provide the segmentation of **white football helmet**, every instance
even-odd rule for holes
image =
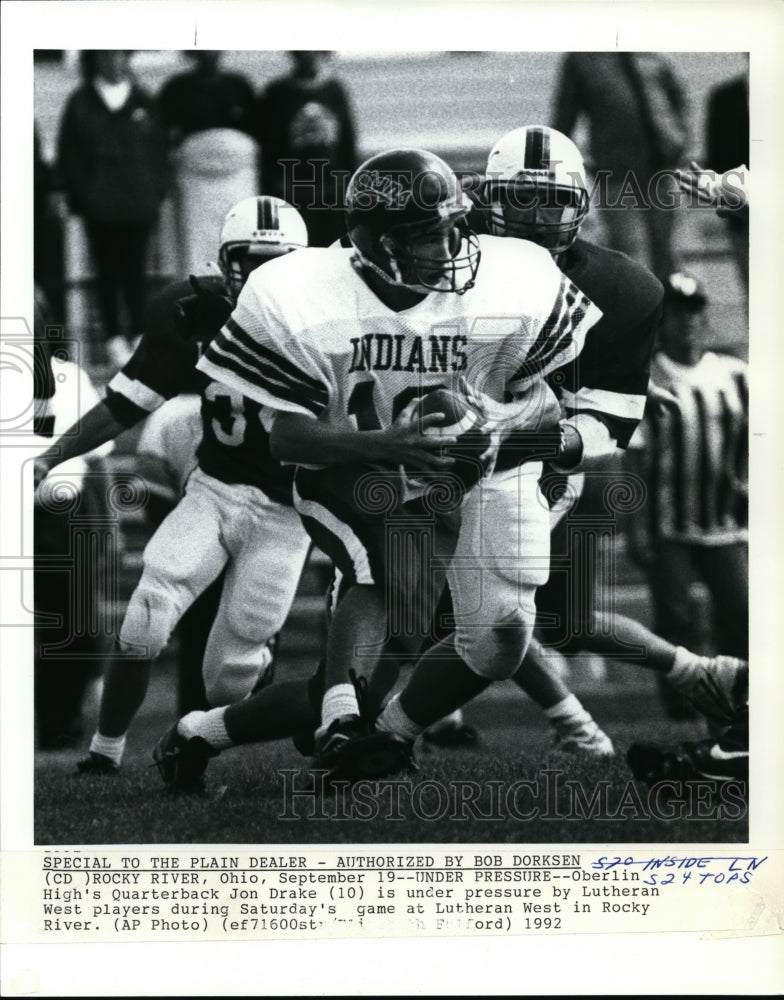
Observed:
[[[297,209],[282,199],[270,196],[255,196],[240,201],[231,208],[224,221],[220,235],[219,264],[227,283],[231,296],[235,300],[252,270],[268,260],[308,246],[307,228]]]
[[[498,140],[489,155],[485,179],[482,190],[482,205],[489,209],[488,228],[492,235],[524,238],[543,246],[555,257],[568,249],[576,238],[590,206],[582,156],[574,143],[562,133],[546,126],[528,126],[511,131]]]

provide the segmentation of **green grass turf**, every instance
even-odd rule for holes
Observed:
[[[35,755],[35,832],[37,844],[239,843],[268,844],[525,843],[743,842],[749,838],[745,808],[708,796],[704,788],[698,797],[662,802],[661,808],[691,813],[687,818],[666,819],[657,814],[644,785],[634,782],[625,762],[625,751],[632,740],[675,741],[700,735],[699,725],[667,721],[658,705],[643,697],[646,714],[639,720],[640,695],[630,692],[585,701],[616,744],[617,756],[608,761],[550,756],[548,728],[535,708],[512,693],[508,698],[484,698],[469,708],[469,718],[482,732],[482,744],[472,751],[419,751],[419,772],[398,778],[395,805],[390,784],[382,783],[358,805],[350,796],[296,799],[286,812],[283,771],[297,770],[296,788],[313,787],[304,761],[287,741],[229,750],[209,764],[207,797],[172,796],[164,789],[154,768],[149,768],[151,746],[172,720],[162,707],[147,710],[132,731],[122,773],[109,777],[83,776],[75,773],[76,752]],[[539,813],[530,819],[517,818],[503,800],[510,786],[521,780],[537,781],[540,789],[558,779],[558,790],[548,798],[521,789],[516,800],[520,811],[529,812],[537,805]],[[596,791],[606,796],[603,816],[591,815],[587,803]],[[455,804],[455,795],[470,795],[474,787],[457,782],[479,783],[475,806]],[[579,785],[586,799],[582,808],[575,787]]]

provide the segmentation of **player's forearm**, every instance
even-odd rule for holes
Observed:
[[[100,401],[38,457],[36,463],[40,470],[47,473],[60,464],[71,459],[84,455],[116,437],[128,428],[114,417],[105,403]]]
[[[306,465],[325,465],[375,462],[380,460],[380,432],[368,431],[339,431],[320,423],[314,419],[296,414],[278,413],[275,418],[270,437],[270,449],[273,457],[282,462]]]

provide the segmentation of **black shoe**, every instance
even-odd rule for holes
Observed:
[[[176,723],[156,744],[152,755],[164,784],[172,791],[194,794],[203,794],[205,790],[204,775],[210,758],[217,756],[219,752],[200,736],[187,738],[179,734]]]
[[[633,743],[627,753],[627,761],[635,778],[651,785],[664,780],[685,781],[705,779],[748,782],[749,772],[748,705],[737,711],[734,721],[718,739],[711,738],[695,742],[686,742],[672,749],[653,744]]]
[[[704,741],[695,755],[695,763],[701,777],[710,778],[722,781],[749,781],[749,754],[748,705],[739,711],[733,724],[715,741]]]
[[[669,748],[654,744],[642,743],[633,743],[627,752],[627,761],[635,779],[652,786],[663,781],[683,782],[697,779],[699,775],[692,755],[686,746]]]
[[[391,733],[368,730],[359,716],[348,716],[334,721],[325,735],[317,739],[311,767],[313,771],[326,771],[326,781],[346,780],[351,781],[380,779],[401,771],[415,769],[413,758],[413,743]]]
[[[120,765],[116,763],[108,757],[102,754],[90,750],[88,755],[78,761],[76,767],[78,772],[84,774],[92,774],[115,775],[119,773],[120,769]]]
[[[433,745],[446,748],[475,747],[479,745],[480,739],[478,731],[472,726],[464,722],[451,719],[437,723],[425,730],[422,737],[425,742]]]

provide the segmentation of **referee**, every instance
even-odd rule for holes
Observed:
[[[732,356],[704,351],[707,298],[699,281],[688,275],[676,272],[665,283],[665,298],[658,350],[652,363],[651,382],[671,395],[671,403],[649,408],[631,445],[635,452],[630,457],[648,485],[647,524],[633,526],[647,528],[645,549],[658,633],[676,644],[695,649],[694,617],[690,612],[690,588],[695,579],[703,580],[711,595],[716,632],[722,653],[748,659],[748,376],[746,363]]]

